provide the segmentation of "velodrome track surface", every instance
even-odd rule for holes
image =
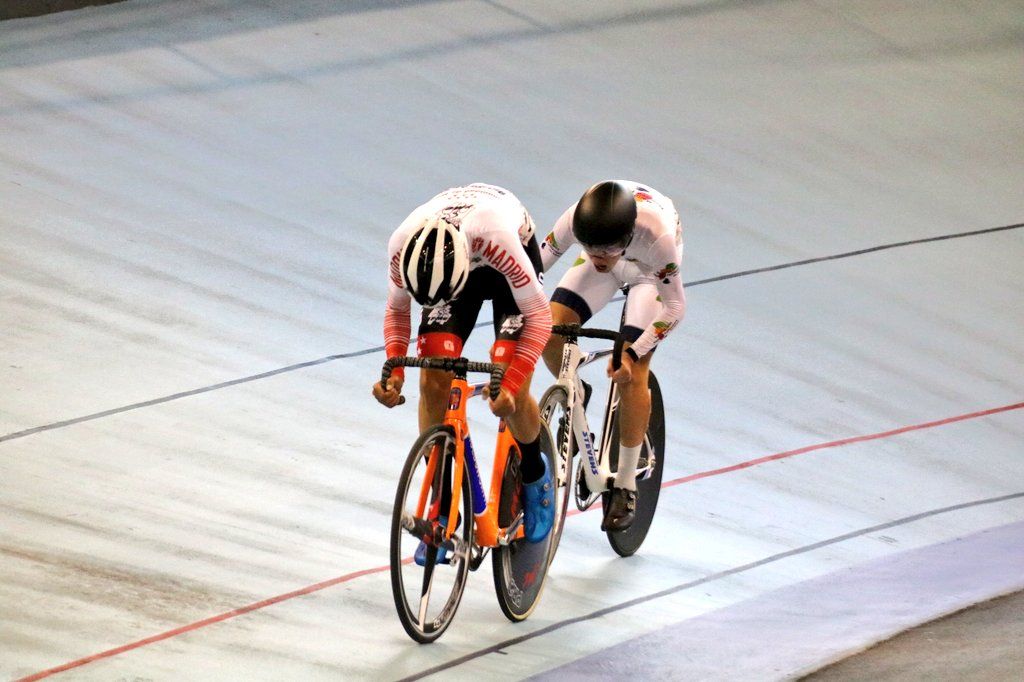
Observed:
[[[514,3],[480,2],[170,2],[129,3],[0,24],[0,672],[4,678],[282,679],[395,678],[437,675],[570,678],[616,667],[686,678],[777,679],[798,675],[925,620],[1024,586],[1024,157],[1020,3],[784,2]],[[685,227],[689,315],[656,356],[669,421],[665,488],[648,542],[634,559],[616,558],[599,532],[594,511],[571,517],[538,612],[515,627],[500,616],[486,571],[473,575],[455,624],[437,644],[425,648],[408,641],[393,612],[385,562],[393,485],[416,429],[413,410],[384,411],[368,395],[379,368],[386,237],[410,209],[444,187],[479,180],[505,185],[525,202],[543,230],[592,182],[609,176],[643,180],[674,197]],[[494,424],[477,405],[473,429],[479,439]],[[481,329],[468,349],[483,354],[490,330]],[[547,278],[549,291],[569,263],[565,258]]]

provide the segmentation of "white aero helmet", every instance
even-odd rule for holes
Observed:
[[[421,306],[431,307],[449,302],[457,297],[464,287],[469,274],[469,261],[468,244],[463,234],[453,225],[440,216],[431,216],[408,236],[400,251],[400,264],[404,287]]]

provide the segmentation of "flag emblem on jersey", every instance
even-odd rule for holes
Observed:
[[[680,269],[676,263],[669,263],[655,274],[656,278],[663,280],[670,276],[678,275]]]

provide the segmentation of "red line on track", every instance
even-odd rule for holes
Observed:
[[[63,664],[20,679],[14,682],[32,682],[106,658],[110,657],[183,634],[297,597],[307,595],[361,577],[389,570],[389,566],[381,566],[347,574],[273,597],[127,644]],[[862,442],[886,438],[913,431],[927,429],[967,420],[1024,408],[1024,402],[984,410],[867,435],[852,437],[808,446],[754,459],[718,469],[697,473],[663,482],[662,488],[673,487],[681,484],[811,452]],[[574,510],[566,516],[580,514],[579,510]]]
[[[1024,408],[1024,402],[1013,404],[904,427],[882,432],[812,445],[767,456],[714,470],[699,473],[663,482],[662,488],[670,487],[700,479],[732,472],[772,461],[779,460],[814,451],[885,438],[909,432],[941,426],[957,422]]]
[[[389,565],[359,571],[347,574],[290,592],[273,597],[155,635],[33,674],[14,682],[30,682],[42,679],[57,673],[76,668],[101,659],[108,658],[150,644],[183,634],[297,597],[305,595],[364,576],[389,570]]]

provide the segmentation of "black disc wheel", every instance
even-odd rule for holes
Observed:
[[[621,531],[607,531],[607,538],[613,550],[621,556],[632,556],[643,543],[654,517],[660,492],[663,473],[665,438],[664,407],[660,387],[654,373],[650,371],[648,383],[651,395],[651,414],[638,465],[637,486],[637,500],[634,520],[630,527]],[[617,417],[613,429],[610,462],[613,471],[617,471],[618,450],[619,446],[618,423]],[[610,491],[602,494],[602,504],[606,510],[610,502]]]
[[[496,547],[492,552],[493,569],[496,595],[502,611],[509,620],[516,622],[526,619],[537,607],[546,579],[548,566],[555,547],[556,537],[553,528],[541,542],[532,543],[523,538]],[[508,456],[503,481],[514,481],[513,485],[503,486],[503,498],[510,494],[514,498],[501,500],[499,508],[509,510],[510,518],[514,519],[521,511],[521,479],[518,456],[513,450]],[[542,424],[540,436],[540,450],[543,457],[547,458],[549,468],[554,472],[555,458],[548,429]]]
[[[411,638],[422,643],[432,642],[442,635],[453,619],[465,588],[470,563],[473,531],[472,497],[468,470],[462,477],[460,511],[457,528],[450,538],[446,538],[444,519],[449,515],[451,500],[451,482],[455,453],[455,441],[451,428],[439,425],[425,431],[416,441],[403,468],[395,499],[390,539],[390,571],[393,596],[400,621]],[[416,558],[417,549],[421,544],[420,557]]]

